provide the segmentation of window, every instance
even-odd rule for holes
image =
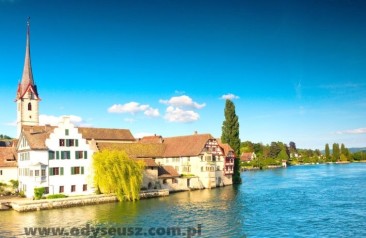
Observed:
[[[87,184],[83,184],[83,191],[87,191]]]
[[[172,183],[178,183],[178,180],[175,178],[173,178],[172,181]]]
[[[35,170],[34,173],[35,171],[35,176],[38,177],[39,175],[39,170]]]
[[[74,140],[72,139],[67,139],[66,141],[66,145],[67,147],[71,147],[74,146]]]
[[[65,135],[68,136],[69,134],[69,129],[65,129]]]
[[[33,170],[30,170],[30,176],[33,176]]]
[[[61,159],[70,159],[70,151],[61,151]]]
[[[84,167],[71,167],[71,175],[82,174],[84,174]]]
[[[163,179],[163,184],[167,184],[167,180],[165,179]]]
[[[47,170],[43,169],[41,171],[41,176],[46,176],[46,171]]]
[[[0,171],[0,175],[3,175],[3,171],[1,169]]]
[[[55,152],[53,151],[49,151],[48,155],[49,153],[49,160],[51,160],[55,159]]]
[[[31,111],[32,110],[32,106],[31,103],[28,103],[28,111]]]
[[[62,175],[64,174],[64,170],[63,167],[52,167],[54,168],[49,168],[49,175],[51,176],[58,175]]]
[[[65,140],[64,139],[60,139],[59,142],[59,146],[65,146]]]
[[[59,189],[59,193],[64,193],[64,186],[60,186]]]
[[[75,192],[76,190],[76,185],[71,185],[71,192]]]
[[[87,151],[75,151],[75,159],[83,159],[81,158],[87,159]]]

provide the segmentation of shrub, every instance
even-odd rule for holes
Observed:
[[[38,200],[41,199],[45,191],[45,188],[44,187],[40,187],[38,188],[34,188],[34,199]]]
[[[54,194],[46,196],[46,199],[55,199],[62,198],[66,198],[67,196],[63,194]]]

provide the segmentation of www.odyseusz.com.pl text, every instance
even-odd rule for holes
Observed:
[[[48,236],[54,236],[71,237],[75,236],[92,237],[111,236],[142,237],[152,237],[156,236],[157,237],[161,236],[170,237],[185,237],[189,238],[194,237],[200,237],[202,234],[202,224],[199,224],[195,227],[151,227],[147,228],[139,227],[94,227],[88,224],[84,227],[74,227],[70,228],[56,227],[25,227],[24,232],[27,237]]]

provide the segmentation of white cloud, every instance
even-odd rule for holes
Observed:
[[[196,121],[199,119],[199,114],[193,111],[189,110],[183,110],[177,107],[169,106],[166,111],[166,113],[164,117],[167,121],[172,122],[180,122],[184,123]]]
[[[200,109],[206,106],[206,104],[204,103],[200,104],[196,102],[193,101],[189,96],[183,95],[181,96],[179,96],[173,97],[168,100],[166,100],[160,99],[159,102],[166,105],[176,107],[186,107],[191,108]]]
[[[108,108],[108,112],[113,113],[128,113],[135,114],[135,113],[147,110],[149,107],[149,105],[140,105],[139,103],[135,102],[130,102],[122,105],[120,104],[115,104]]]
[[[15,126],[13,127],[17,126],[17,122],[15,119],[15,121],[4,123],[5,125],[10,126]]]
[[[228,100],[239,99],[239,96],[237,96],[233,94],[229,93],[230,94],[225,94],[221,96],[221,99],[227,100],[228,98]]]
[[[74,115],[66,115],[58,116],[41,114],[39,117],[39,123],[40,125],[44,125],[49,124],[47,125],[57,126],[64,116],[70,117],[70,122],[74,124],[76,126],[84,127],[88,127],[92,126],[92,125],[83,120],[82,117]]]
[[[129,113],[133,115],[139,112],[144,112],[145,115],[149,117],[158,117],[160,114],[158,109],[155,109],[146,104],[142,104],[135,102],[128,102],[130,103],[122,104],[115,104],[108,108],[108,112],[113,113]]]
[[[366,128],[356,128],[358,129],[354,129],[339,131],[337,131],[336,134],[366,134]]]
[[[145,110],[144,114],[149,117],[156,117],[160,116],[159,110],[157,109],[155,109],[150,107],[146,110]]]

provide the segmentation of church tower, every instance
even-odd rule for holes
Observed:
[[[40,99],[37,91],[37,87],[34,82],[32,71],[31,63],[30,50],[30,20],[29,17],[27,23],[26,44],[26,48],[24,65],[22,77],[21,82],[19,83],[16,97],[17,109],[17,136],[19,136],[21,132],[23,125],[35,126],[39,124],[39,103]]]

